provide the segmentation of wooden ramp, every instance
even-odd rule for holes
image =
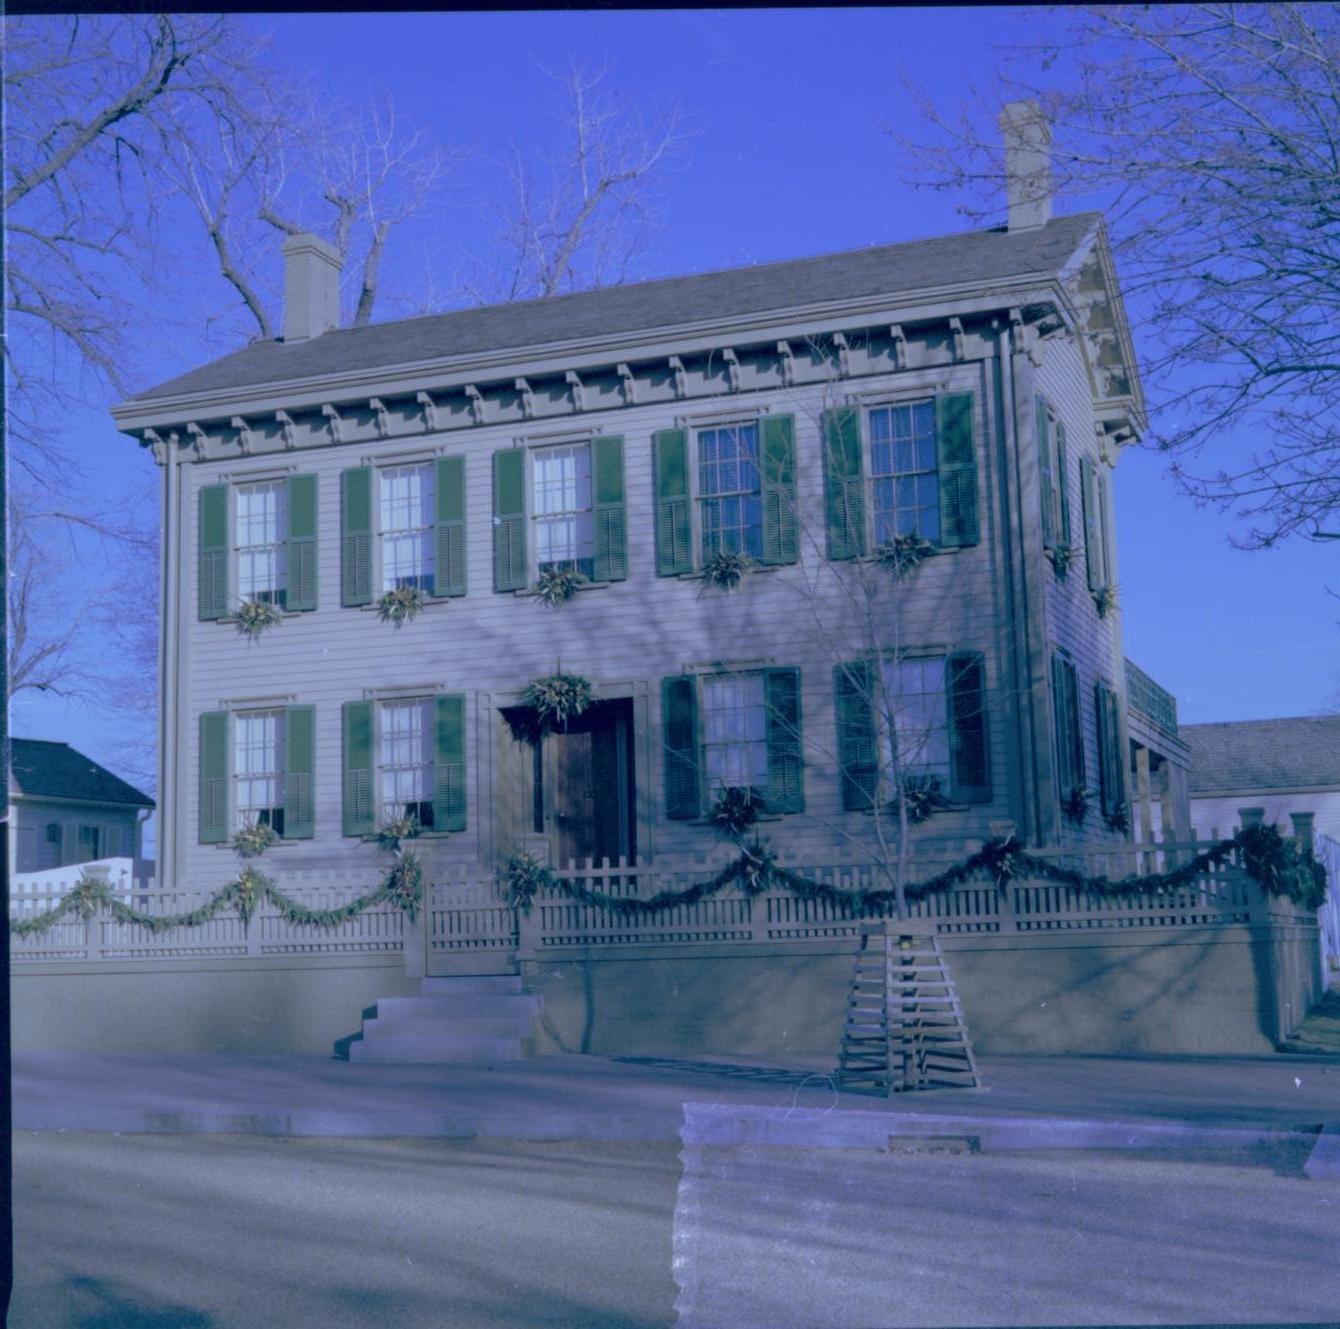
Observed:
[[[955,989],[932,922],[919,920],[885,920],[864,924],[849,994],[837,1080],[843,1088],[868,1088],[885,1094],[940,1086],[977,1087],[979,1082],[971,1045]]]

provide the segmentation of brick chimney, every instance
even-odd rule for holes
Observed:
[[[338,251],[326,241],[310,232],[286,238],[280,247],[285,263],[285,285],[283,341],[290,342],[316,337],[339,326],[341,265]]]
[[[1011,232],[1032,229],[1045,225],[1051,219],[1053,190],[1050,163],[1051,132],[1038,101],[1024,100],[1008,103],[1002,108],[998,123],[1004,139],[1008,206],[1007,230]]]

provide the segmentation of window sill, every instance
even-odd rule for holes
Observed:
[[[619,583],[614,579],[606,580],[587,580],[573,587],[573,594],[582,593],[604,589]],[[509,594],[518,598],[537,598],[537,593],[532,584],[522,588],[516,588],[508,592],[496,592],[500,594]]]

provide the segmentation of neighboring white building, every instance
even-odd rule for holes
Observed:
[[[112,858],[125,857],[137,860],[142,856],[142,823],[154,806],[152,799],[65,742],[17,738],[11,740],[10,808],[11,818],[9,875],[35,873]]]
[[[1183,725],[1178,732],[1191,751],[1189,788],[1193,826],[1201,839],[1231,836],[1240,826],[1256,823],[1271,824],[1309,846],[1320,833],[1340,841],[1340,714],[1264,720]]]

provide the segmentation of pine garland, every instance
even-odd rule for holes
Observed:
[[[984,874],[993,878],[1002,890],[1017,876],[1050,881],[1105,896],[1118,897],[1171,890],[1185,885],[1241,850],[1243,869],[1268,893],[1289,898],[1310,908],[1319,908],[1326,895],[1325,870],[1272,827],[1245,827],[1230,839],[1219,841],[1180,867],[1164,873],[1145,875],[1132,874],[1117,880],[1084,874],[1023,851],[1012,838],[990,840],[968,858],[928,879],[905,886],[903,894],[907,900],[922,899]],[[856,916],[883,912],[896,905],[898,894],[893,888],[846,890],[809,879],[778,865],[772,852],[757,839],[713,877],[679,892],[663,891],[645,900],[616,897],[558,877],[528,854],[510,858],[504,870],[510,902],[528,912],[539,889],[555,891],[578,903],[599,907],[621,917],[651,915],[699,902],[736,883],[748,897],[779,884],[800,898],[829,904]]]
[[[956,865],[903,889],[906,900],[922,899],[984,874],[1004,890],[1016,877],[1050,881],[1103,896],[1120,897],[1174,890],[1240,852],[1243,870],[1267,892],[1316,909],[1326,900],[1327,884],[1323,866],[1270,826],[1251,826],[1211,846],[1180,867],[1164,873],[1127,876],[1117,880],[1082,873],[1023,851],[1012,838],[994,839]],[[332,909],[312,909],[291,898],[258,869],[249,866],[195,910],[168,916],[146,915],[115,898],[105,882],[84,879],[43,915],[9,922],[12,935],[23,937],[45,931],[73,912],[86,921],[103,905],[118,922],[140,926],[155,934],[173,928],[199,926],[233,906],[246,927],[258,907],[268,899],[291,924],[328,928],[338,927],[377,905],[392,902],[414,920],[422,900],[423,868],[416,854],[400,853],[379,888]],[[855,917],[883,912],[896,905],[898,894],[893,888],[846,890],[806,878],[779,865],[770,849],[757,838],[711,878],[680,891],[663,891],[645,900],[613,896],[558,877],[530,854],[513,855],[503,869],[510,905],[529,912],[539,891],[557,892],[578,903],[602,908],[619,917],[648,916],[697,903],[735,884],[749,898],[779,884],[800,898],[827,903]]]
[[[284,893],[271,879],[250,865],[201,905],[188,912],[165,916],[144,914],[114,897],[106,882],[83,880],[54,906],[35,918],[9,921],[12,935],[24,937],[45,931],[73,912],[86,921],[103,905],[117,922],[144,927],[154,935],[172,928],[202,926],[232,906],[246,927],[262,903],[268,900],[291,924],[328,928],[340,927],[369,909],[390,901],[414,920],[422,897],[422,867],[416,855],[407,853],[399,856],[379,888],[331,909],[311,909]]]

